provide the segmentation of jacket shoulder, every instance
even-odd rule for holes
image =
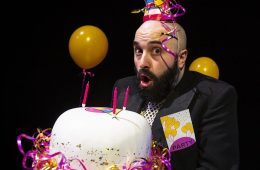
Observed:
[[[201,80],[197,85],[197,89],[201,92],[205,94],[211,95],[214,94],[216,95],[221,94],[228,92],[232,93],[236,95],[237,92],[236,91],[235,87],[227,82],[207,76],[203,76],[201,79]]]

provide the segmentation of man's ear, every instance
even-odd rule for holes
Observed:
[[[178,68],[181,70],[184,68],[185,64],[188,54],[188,53],[187,49],[182,49],[184,50],[181,50],[178,56]]]

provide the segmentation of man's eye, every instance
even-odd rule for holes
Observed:
[[[141,50],[143,49],[138,48],[134,48],[134,51],[135,55],[141,55],[143,51]]]
[[[153,48],[152,53],[153,51],[153,54],[157,55],[161,54],[162,50],[161,48],[155,47],[157,48]]]

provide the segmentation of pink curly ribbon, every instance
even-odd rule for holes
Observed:
[[[19,151],[23,154],[23,158],[22,163],[23,168],[31,170],[39,170],[50,169],[55,168],[55,170],[72,170],[66,158],[61,152],[57,152],[53,154],[49,154],[49,147],[50,141],[51,129],[46,129],[42,131],[41,132],[38,128],[38,134],[36,137],[32,136],[32,137],[25,134],[22,134],[17,137],[17,143]],[[23,148],[22,145],[22,138],[28,139],[34,143],[34,149],[30,150],[25,153]],[[77,159],[68,160],[71,161],[69,162],[76,160],[78,161],[84,170],[88,170],[87,169],[81,161]],[[31,167],[26,166],[28,160],[32,160]],[[59,158],[60,160],[58,164],[57,163],[55,157],[61,157]]]
[[[186,12],[186,9],[181,5],[177,3],[175,4],[169,0],[163,3],[167,4],[165,5],[165,9],[162,10],[162,21],[173,20],[171,21],[175,22],[177,17],[183,16]],[[176,53],[175,53],[171,50],[165,45],[166,42],[173,38],[176,38],[176,29],[173,29],[175,30],[171,30],[168,34],[167,32],[168,37],[163,40],[162,41],[162,47],[170,54],[176,59],[177,57]],[[170,12],[166,12],[169,11],[175,11],[174,13]],[[165,27],[167,27],[167,25],[165,24],[162,25]],[[172,7],[169,7],[169,3],[170,5]],[[168,13],[170,14],[167,14]]]
[[[22,162],[23,168],[31,170],[45,170],[49,169],[62,170],[75,170],[70,167],[69,161],[70,162],[75,160],[78,161],[84,170],[88,170],[81,160],[77,159],[73,159],[67,160],[64,154],[60,152],[57,152],[53,154],[49,154],[50,137],[51,131],[50,129],[46,129],[42,131],[38,129],[38,133],[37,137],[25,135],[27,134],[22,134],[17,137],[17,142],[19,151],[24,155]],[[149,170],[153,169],[160,170],[167,168],[167,170],[171,170],[171,165],[170,160],[171,156],[169,150],[161,145],[159,145],[156,141],[152,141],[151,153],[148,159],[142,158],[137,159],[130,163],[130,167],[129,165],[128,169],[124,163],[121,168],[124,170]],[[25,153],[22,146],[22,138],[28,139],[34,143],[34,149],[30,150]],[[33,161],[30,168],[26,164],[29,159]]]
[[[176,59],[177,57],[176,53],[175,53],[166,46],[165,43],[171,39],[174,38],[174,37],[170,35],[171,36],[169,36],[166,38],[162,40],[162,46],[164,49],[165,50],[170,54]]]
[[[165,1],[161,4],[160,5],[151,0],[147,0],[149,1],[146,1],[146,5],[143,9],[136,11],[131,12],[133,13],[144,12],[145,14],[143,18],[143,21],[151,20],[170,21],[176,21],[176,18],[184,15],[186,12],[185,8],[181,5],[175,1],[171,0],[167,0]],[[149,11],[156,10],[156,9],[160,11],[161,12],[156,13],[156,14],[152,12],[149,15]]]
[[[166,166],[167,170],[171,170],[171,165],[170,161],[171,157],[170,151],[166,148],[164,148],[155,141],[152,142],[151,154],[149,158],[147,159],[141,158],[134,161],[130,164],[130,166],[128,170],[142,170],[161,169],[165,169]]]
[[[167,8],[166,8],[160,11],[162,12],[161,20],[164,21],[170,20],[175,21],[177,17],[183,16],[186,12],[186,9],[182,6],[179,4],[173,4],[171,3],[172,6],[170,7],[169,8],[167,4]],[[169,13],[166,11],[173,11],[173,10],[177,12],[173,13]]]
[[[167,35],[167,38],[163,39],[162,42],[162,46],[164,49],[166,51],[170,54],[176,59],[177,57],[176,53],[175,53],[171,50],[165,45],[166,42],[173,38],[176,38],[177,40],[176,33],[176,28],[172,29],[169,27],[163,22],[161,22],[163,26],[168,32],[166,33],[162,33],[162,35]]]

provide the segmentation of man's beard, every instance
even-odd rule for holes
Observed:
[[[145,88],[141,88],[139,85],[139,93],[141,97],[145,100],[153,102],[157,102],[157,103],[161,101],[165,98],[167,97],[173,86],[173,85],[177,80],[178,68],[176,63],[174,63],[172,67],[170,67],[159,77],[157,77],[147,69],[140,69],[138,73],[137,71],[137,76],[139,84],[140,84],[140,73],[146,75],[154,81],[153,85],[149,87]]]

